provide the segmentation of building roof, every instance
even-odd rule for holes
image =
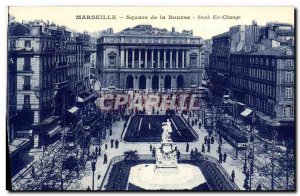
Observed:
[[[138,25],[136,26],[131,28],[127,28],[120,32],[116,33],[111,33],[113,35],[125,35],[151,36],[174,36],[189,37],[193,36],[193,31],[191,30],[183,30],[182,33],[176,32],[174,27],[173,29],[172,27],[172,31],[168,31],[166,28],[162,29],[154,27],[151,26],[153,25]],[[110,33],[107,33],[103,35],[110,34]]]
[[[294,49],[292,47],[284,46],[279,46],[277,47],[271,48],[258,51],[252,51],[246,52],[243,50],[239,52],[231,53],[233,54],[237,54],[235,55],[242,54],[254,55],[263,56],[286,56],[286,51],[288,50],[292,50],[292,54],[294,54]]]

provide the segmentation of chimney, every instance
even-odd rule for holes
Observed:
[[[175,27],[172,27],[172,32],[175,33]]]

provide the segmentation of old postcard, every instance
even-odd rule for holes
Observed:
[[[227,191],[295,191],[296,164],[295,153],[295,29],[294,23],[295,11],[293,7],[143,7],[67,6],[9,6],[7,26],[7,174],[8,181],[7,189],[15,191]]]

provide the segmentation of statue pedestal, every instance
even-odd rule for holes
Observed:
[[[176,168],[177,166],[177,153],[173,147],[174,147],[173,142],[164,142],[163,144],[162,142],[161,148],[159,148],[156,152],[156,168]]]
[[[193,165],[185,164],[180,164],[175,168],[169,168],[163,167],[159,168],[154,164],[139,164],[131,168],[129,177],[128,182],[143,189],[148,190],[191,190],[196,187],[206,182],[205,178],[199,168]]]

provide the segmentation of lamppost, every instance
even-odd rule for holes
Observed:
[[[92,180],[92,189],[94,192],[94,174],[96,167],[95,169],[96,165],[96,162],[94,161],[92,161],[91,165],[92,163],[92,173],[93,171]]]

